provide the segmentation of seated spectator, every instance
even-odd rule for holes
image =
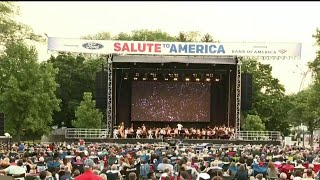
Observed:
[[[172,175],[172,171],[167,167],[166,167],[160,177],[160,180],[163,180],[165,178],[163,177],[171,176]]]
[[[60,177],[59,176],[59,180],[71,180],[72,179],[71,172],[69,171],[65,171],[65,174]]]
[[[40,157],[38,162],[36,163],[37,173],[39,173],[43,171],[46,171],[47,169],[47,165],[44,161],[44,157]]]
[[[287,175],[284,173],[280,173],[279,180],[286,180],[287,179]]]
[[[93,173],[94,161],[91,159],[86,159],[84,162],[85,172],[83,174],[76,177],[75,180],[102,180],[102,178],[101,177],[96,175]]]
[[[239,167],[238,171],[236,172],[235,177],[237,180],[247,180],[249,176],[248,173],[248,172],[244,165],[242,163]]]
[[[76,161],[72,163],[72,170],[76,170],[76,169],[80,171],[80,173],[83,173],[84,172],[84,168],[83,165],[84,167],[82,160],[81,162],[81,158],[82,157],[78,156],[76,157]]]
[[[103,180],[107,180],[108,179],[106,174],[100,174],[100,176],[102,179]]]
[[[128,180],[137,180],[137,176],[136,173],[132,172],[129,174],[129,176]]]
[[[81,174],[79,170],[77,168],[73,173],[73,178],[74,178],[80,175]]]
[[[303,178],[305,180],[313,180],[315,177],[312,170],[310,169],[308,169]]]
[[[191,180],[191,177],[189,173],[185,171],[182,171],[178,177],[177,180]]]
[[[210,179],[210,175],[205,171],[205,166],[201,166],[200,169],[200,173],[198,175],[197,180],[209,180]]]
[[[6,173],[7,175],[15,177],[15,179],[24,179],[24,178],[26,175],[26,170],[23,166],[23,161],[21,160],[20,159],[17,163],[17,165],[11,165],[5,169],[1,170],[0,169],[0,173]]]
[[[267,173],[269,178],[276,179],[278,178],[278,170],[275,166],[274,163],[270,162],[269,161]]]
[[[238,168],[236,167],[236,163],[235,162],[231,162],[231,163],[228,170],[230,175],[233,176],[235,176],[236,173]]]
[[[120,171],[118,171],[116,165],[114,164],[111,166],[111,170],[107,171],[106,173],[107,177],[109,180],[112,179],[116,179],[120,177],[121,177]]]
[[[291,179],[296,180],[301,180],[302,178],[302,172],[299,170],[298,170],[294,172],[294,175],[292,175]]]
[[[150,165],[148,163],[147,164],[145,160],[143,160],[141,161],[140,170],[140,177],[143,179],[147,179],[147,175],[149,174],[150,170]]]
[[[165,172],[163,171],[167,168],[171,171],[173,171],[173,165],[169,164],[169,162],[168,158],[164,157],[166,158],[163,158],[163,162],[158,165],[157,170],[161,172]]]
[[[147,176],[147,179],[150,180],[156,180],[156,177],[155,172],[151,171],[153,172],[149,172]]]

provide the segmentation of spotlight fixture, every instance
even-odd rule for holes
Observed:
[[[175,81],[177,81],[179,79],[175,77],[175,78],[172,79]]]
[[[137,80],[137,77],[134,77],[134,80]]]
[[[186,76],[185,81],[190,81],[190,79],[191,78],[187,77]]]
[[[198,82],[199,80],[200,82],[200,78],[199,78],[194,79]]]
[[[208,82],[210,81],[210,78],[208,78],[204,79]]]
[[[216,78],[215,81],[218,82],[221,80],[218,78]]]
[[[157,77],[155,77],[152,79],[156,81],[157,79]]]
[[[125,80],[129,79],[128,78],[128,73],[126,73],[124,79]]]
[[[168,78],[165,78],[165,81],[168,81]]]
[[[143,81],[147,80],[147,75],[146,73],[142,79]]]

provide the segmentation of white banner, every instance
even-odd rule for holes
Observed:
[[[168,55],[175,56],[173,55],[208,56],[238,56],[273,57],[294,57],[301,58],[301,43],[203,43],[181,42],[162,42],[140,41],[136,41],[92,40],[70,39],[49,37],[48,42],[48,50],[56,51],[86,53],[103,54],[129,54],[152,55]]]

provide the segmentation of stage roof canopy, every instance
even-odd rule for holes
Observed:
[[[267,43],[269,42],[261,43],[213,43],[191,42],[164,42],[142,41],[128,41],[106,40],[94,40],[74,39],[66,38],[48,37],[48,50],[54,51],[67,52],[101,54],[133,55],[145,55],[168,56],[205,56],[228,57],[261,57],[265,59],[271,58],[282,59],[300,59],[301,55],[301,51],[302,43]]]
[[[237,64],[237,62],[236,58],[232,57],[219,57],[189,56],[144,56],[128,55],[126,56],[114,56],[113,58],[113,62],[119,62],[144,63],[188,63],[207,64]]]

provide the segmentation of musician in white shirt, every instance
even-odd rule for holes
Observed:
[[[118,139],[118,134],[119,132],[117,128],[115,128],[113,132],[114,139]]]
[[[128,128],[126,128],[125,131],[125,137],[126,139],[129,132]]]
[[[139,127],[136,131],[136,138],[139,139],[140,139],[141,131],[141,129]]]
[[[177,124],[178,130],[178,134],[180,134],[183,126],[179,123]]]
[[[148,137],[149,139],[153,139],[153,134],[151,129],[149,129],[148,132]]]

